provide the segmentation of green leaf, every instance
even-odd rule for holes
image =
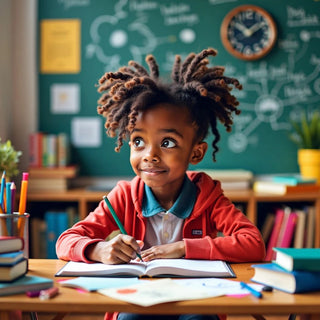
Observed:
[[[1,137],[0,140],[0,171],[6,171],[6,176],[9,178],[16,176],[19,172],[18,168],[19,158],[22,154],[22,152],[20,151],[16,151],[12,145],[10,140],[8,140],[4,143],[1,143]]]
[[[295,121],[291,121],[293,132],[289,136],[290,140],[297,144],[299,148],[310,149],[320,149],[320,115],[319,111],[314,111],[308,122],[308,119],[306,113],[302,113],[300,123]]]

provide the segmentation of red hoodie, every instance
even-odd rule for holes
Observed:
[[[223,260],[231,262],[255,262],[262,261],[265,256],[265,246],[259,231],[247,218],[223,193],[219,181],[213,180],[207,175],[201,172],[187,171],[188,178],[197,186],[197,198],[192,213],[185,221],[183,228],[183,239],[185,243],[185,259],[192,259]],[[90,262],[83,253],[89,244],[105,240],[110,233],[118,228],[104,201],[101,201],[98,207],[83,220],[61,234],[56,244],[56,250],[59,258],[65,260]],[[145,235],[147,218],[142,216],[142,202],[144,191],[144,183],[138,176],[131,181],[120,181],[114,189],[107,196],[128,234],[139,240],[143,240]],[[105,319],[116,319],[117,313],[107,314]],[[224,237],[217,237],[217,231],[222,233]]]

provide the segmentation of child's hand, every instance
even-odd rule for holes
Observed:
[[[86,249],[85,253],[88,259],[101,262],[105,264],[116,264],[127,263],[131,260],[137,257],[136,253],[141,251],[139,245],[136,240],[132,236],[120,234],[115,237],[109,241],[102,241],[90,246]]]
[[[178,242],[167,244],[156,246],[154,246],[146,250],[141,252],[141,255],[143,259],[143,261],[150,261],[155,259],[174,258],[180,258],[184,256],[185,254],[185,250],[184,241],[178,241]]]

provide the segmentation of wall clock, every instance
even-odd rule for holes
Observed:
[[[277,31],[276,24],[271,15],[266,11],[260,7],[252,5],[242,5],[231,10],[225,17],[222,23],[220,31],[222,42],[226,49],[233,55],[238,58],[245,60],[255,60],[264,57],[273,47],[277,38]]]

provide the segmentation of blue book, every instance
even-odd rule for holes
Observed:
[[[55,259],[57,258],[56,253],[55,246],[57,238],[56,226],[57,220],[56,218],[57,212],[51,211],[47,211],[49,212],[46,212],[44,217],[46,222],[47,229],[46,236],[46,244],[47,248],[46,249],[47,253],[46,258],[49,259]]]
[[[252,281],[268,286],[272,287],[279,290],[290,293],[299,293],[316,291],[320,291],[320,272],[306,271],[288,271],[279,266],[275,263],[269,263],[267,264],[258,264],[252,265],[255,271]]]
[[[289,174],[287,175],[278,175],[273,177],[272,180],[273,182],[287,184],[285,185],[295,186],[301,184],[315,184],[317,180],[314,178],[305,178],[300,175],[296,174]]]
[[[5,264],[1,264],[0,267],[0,283],[3,282],[8,282],[13,281],[26,274],[28,270],[28,259],[24,258],[21,258],[21,259],[12,263]]]
[[[56,220],[56,230],[57,238],[66,230],[68,229],[69,225],[69,216],[67,212],[58,212]]]
[[[53,287],[53,280],[46,278],[42,277],[25,275],[17,280],[14,281],[9,283],[0,283],[0,296],[11,295],[13,294],[24,293],[28,291],[32,291],[41,290],[47,289]]]
[[[13,264],[18,261],[22,259],[24,257],[23,255],[23,251],[14,251],[16,252],[0,253],[0,266],[2,265]]]
[[[310,271],[315,271],[320,272],[320,248],[280,248],[276,247],[272,249],[276,252],[276,257],[274,262],[283,268],[289,271],[297,270]]]
[[[56,250],[56,242],[61,233],[67,229],[68,229],[69,225],[69,218],[67,212],[49,211],[45,213],[45,219],[47,226],[47,258],[50,259],[57,259]]]

